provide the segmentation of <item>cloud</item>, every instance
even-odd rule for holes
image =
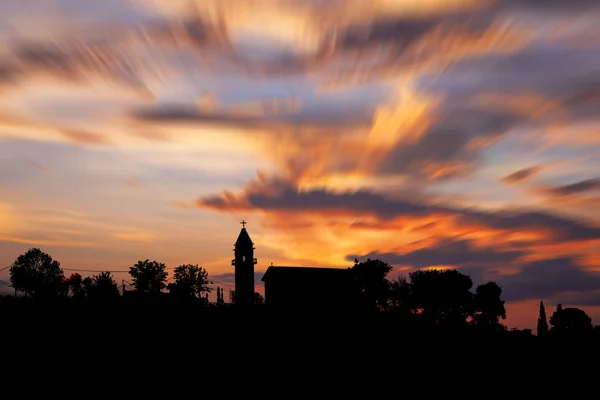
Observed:
[[[30,237],[12,236],[4,236],[0,235],[0,242],[17,243],[22,244],[26,244],[34,246],[70,247],[86,247],[84,248],[102,247],[102,245],[96,242],[86,241],[81,241],[65,239],[42,239]]]
[[[123,181],[123,184],[130,188],[134,190],[140,190],[144,188],[144,185],[140,182],[133,180],[125,180],[127,181]]]
[[[574,12],[579,13],[594,10],[599,10],[600,7],[595,0],[572,0],[568,1],[558,0],[495,0],[494,4],[497,10],[511,10],[515,11],[524,10],[532,10],[543,14],[546,13],[553,13],[558,12],[562,13],[569,12]]]
[[[263,181],[248,185],[245,191],[237,194],[226,192],[219,196],[198,199],[197,203],[198,207],[228,212],[234,211],[303,212],[343,212],[348,215],[369,214],[385,220],[403,216],[443,216],[452,217],[457,226],[512,232],[528,231],[540,234],[553,241],[586,240],[600,239],[600,228],[575,219],[538,210],[499,210],[490,212],[475,208],[460,209],[452,206],[435,203],[418,202],[402,199],[389,199],[379,194],[361,190],[347,193],[333,193],[326,190],[316,190],[301,192],[282,181]]]
[[[391,43],[395,46],[395,51],[400,52],[406,49],[415,42],[437,27],[441,20],[439,16],[431,18],[404,18],[399,17],[395,18],[383,18],[376,20],[369,26],[362,25],[350,26],[347,30],[342,32],[336,36],[336,50],[346,51],[358,48],[366,48],[386,43]]]
[[[121,85],[135,89],[138,93],[146,95],[148,90],[143,81],[142,75],[156,74],[157,68],[156,61],[144,64],[142,59],[126,54],[130,51],[122,49],[118,39],[114,39],[115,43],[102,41],[98,42],[46,41],[20,42],[12,46],[12,51],[5,55],[5,62],[2,67],[3,72],[0,76],[0,83],[18,84],[32,77],[45,77],[58,79],[74,83],[84,84],[89,83],[96,77],[107,78]]]
[[[104,146],[112,144],[110,140],[105,136],[100,134],[89,132],[79,129],[63,129],[62,133],[65,138],[74,143],[84,145],[97,145]]]
[[[562,43],[539,41],[522,50],[512,54],[496,55],[490,54],[485,57],[461,61],[449,67],[442,77],[433,83],[431,88],[440,87],[452,80],[460,80],[462,84],[446,92],[449,98],[475,98],[478,94],[495,93],[506,98],[521,96],[525,93],[534,94],[547,101],[531,105],[527,111],[529,115],[523,115],[523,121],[536,122],[568,122],[587,120],[598,121],[594,110],[597,106],[600,83],[598,76],[598,52],[594,49],[581,49]],[[480,78],[465,80],[465,76],[475,71]]]
[[[170,73],[195,74],[200,71],[209,72],[214,68],[230,71],[245,71],[255,76],[310,73],[316,71],[332,70],[331,77],[371,71],[377,75],[385,70],[410,67],[426,62],[433,67],[435,60],[447,60],[453,57],[463,58],[469,55],[487,51],[498,51],[504,44],[497,40],[482,47],[479,41],[486,38],[494,20],[480,13],[475,17],[450,8],[445,10],[440,4],[435,12],[386,14],[376,5],[364,5],[361,1],[332,2],[326,7],[320,2],[295,3],[275,1],[268,4],[263,1],[258,9],[248,2],[232,4],[223,3],[210,6],[185,7],[182,13],[156,14],[157,8],[134,7],[128,2],[113,2],[106,6],[92,8],[69,2],[77,15],[64,24],[77,20],[90,24],[101,16],[112,23],[109,32],[83,35],[76,40],[59,31],[64,37],[51,41],[34,40],[17,42],[2,69],[6,81],[42,74],[50,75],[64,79],[85,81],[92,75],[104,77],[137,90],[146,95],[151,92],[147,85],[154,80],[164,78]],[[266,40],[271,47],[277,47],[273,36],[284,42],[286,52],[272,54],[272,49],[257,59],[256,46]],[[367,61],[353,73],[342,61],[357,51],[363,51],[361,58]],[[305,54],[289,53],[288,48],[304,48],[306,37],[318,44],[307,46],[312,50]],[[263,32],[259,24],[262,17],[272,21],[281,20],[285,22]],[[239,34],[247,31],[252,51],[236,41]],[[372,49],[388,46],[389,57],[379,58]],[[188,56],[190,51],[201,60],[193,62]],[[220,9],[221,19],[214,18],[214,8]],[[91,12],[99,8],[99,15]],[[365,25],[365,17],[372,21]]]
[[[116,233],[113,235],[116,239],[124,241],[142,243],[154,243],[156,238],[155,234],[147,232],[124,232],[120,233]]]
[[[434,178],[445,178],[459,176],[470,173],[476,165],[479,158],[481,149],[487,147],[522,119],[516,114],[500,110],[455,109],[450,111],[445,115],[443,110],[438,110],[437,114],[442,116],[424,132],[416,142],[407,144],[402,142],[388,153],[380,165],[379,172],[385,174],[410,174]]]
[[[52,169],[43,165],[40,164],[32,160],[28,160],[28,163],[34,168],[40,171],[44,172],[48,172],[52,171]]]
[[[506,29],[497,31],[492,19],[469,16],[456,7],[429,7],[422,13],[418,6],[412,13],[393,13],[376,5],[369,6],[359,2],[329,4],[325,9],[321,3],[292,4],[274,2],[256,15],[260,16],[273,8],[281,16],[297,16],[300,11],[305,23],[294,29],[314,29],[320,41],[319,51],[292,58],[283,63],[269,58],[258,62],[265,67],[267,79],[285,70],[300,74],[311,72],[322,74],[325,79],[349,79],[349,75],[369,75],[372,79],[393,71],[414,71],[428,66],[438,68],[445,63],[439,57],[461,59],[473,54],[502,51],[505,44],[500,38],[510,35]],[[196,63],[193,72],[190,62],[181,58],[180,50],[202,53],[202,59],[236,66],[248,64],[255,71],[257,64],[244,58],[243,49],[233,43],[235,30],[245,23],[241,15],[257,11],[249,4],[222,4],[224,21],[216,21],[205,13],[209,8],[201,7],[194,8],[184,7],[185,13],[172,15],[132,27],[126,34],[113,35],[110,41],[71,41],[20,43],[15,46],[14,63],[16,72],[27,74],[44,73],[70,79],[86,79],[91,75],[107,77],[121,84],[143,87],[154,79],[165,79],[164,72],[197,76],[198,70],[208,71]],[[365,143],[348,142],[334,157],[319,144],[289,135],[267,139],[282,144],[268,150],[282,167],[289,169],[296,179],[314,180],[321,174],[386,174],[423,176],[435,179],[469,174],[478,159],[478,151],[474,147],[483,142],[493,140],[489,131],[473,132],[478,126],[468,125],[469,121],[487,119],[486,124],[499,123],[495,115],[467,115],[467,108],[431,126],[417,143],[383,141],[384,145],[393,147],[380,155],[381,144],[371,156],[373,166],[357,161],[355,157]],[[162,105],[136,110],[133,115],[147,124],[168,123],[217,125],[266,130],[315,129],[342,137],[357,127],[367,128],[372,119],[373,106],[353,108],[305,107],[301,111],[262,116],[250,116],[228,111],[208,111],[185,105]],[[355,57],[357,51],[361,59],[356,70],[346,69],[348,56]],[[494,44],[470,46],[488,34],[491,28]],[[331,18],[331,30],[318,30],[322,23],[312,24],[321,18]],[[400,136],[411,128],[399,133],[397,127],[384,127],[387,136]],[[292,152],[280,151],[285,148],[304,148],[303,161]],[[388,48],[389,56],[372,55],[374,49]],[[318,150],[318,168],[306,166]],[[174,50],[177,56],[167,56],[162,52]],[[364,16],[372,16],[371,20],[365,24]],[[155,46],[161,51],[149,53]],[[293,66],[294,62],[302,66],[299,70]],[[283,27],[272,35],[286,31]],[[381,139],[382,134],[369,135]],[[333,149],[340,143],[331,143]],[[396,106],[407,108],[405,103]]]
[[[544,189],[544,192],[550,195],[555,196],[568,196],[587,193],[600,190],[600,178],[593,178],[570,184],[561,186],[549,187]]]
[[[503,289],[503,296],[508,301],[516,301],[526,299],[551,299],[561,303],[561,293],[568,294],[571,304],[589,305],[591,292],[597,291],[600,286],[600,272],[586,271],[577,258],[569,257],[560,257],[558,258],[539,260],[526,264],[518,274],[496,277]],[[600,297],[594,296],[593,305],[600,305]],[[578,293],[577,297],[567,293]]]
[[[438,222],[434,221],[433,222],[429,222],[411,229],[412,232],[415,232],[426,231],[438,225]]]
[[[347,258],[349,262],[356,258],[361,259],[367,258],[374,259],[379,259],[393,265],[410,266],[417,269],[435,266],[448,265],[457,267],[468,266],[473,266],[477,267],[507,264],[512,264],[530,253],[524,250],[508,250],[495,247],[478,247],[474,241],[466,239],[442,238],[436,244],[423,248],[402,254],[394,253],[382,253],[374,252],[364,255],[349,255]]]
[[[370,115],[363,110],[350,109],[346,110],[322,110],[316,109],[261,115],[245,115],[237,111],[205,111],[193,105],[163,105],[145,109],[137,110],[132,117],[139,121],[158,123],[170,123],[218,125],[248,129],[271,129],[275,130],[284,128],[297,127],[329,129],[338,129],[346,127],[354,127],[358,125],[367,126],[370,121]]]
[[[502,182],[506,183],[511,184],[521,183],[528,180],[540,172],[544,167],[540,165],[524,168],[508,175],[502,178]]]
[[[486,213],[467,209],[462,211],[458,217],[458,223],[462,224],[488,227],[496,230],[517,232],[523,230],[528,230],[534,232],[539,232],[550,237],[553,241],[586,240],[591,240],[600,238],[600,228],[577,219],[557,215],[544,211],[522,211],[504,210]]]

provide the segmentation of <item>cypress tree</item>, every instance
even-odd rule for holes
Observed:
[[[540,308],[538,321],[537,326],[537,336],[539,337],[543,337],[547,335],[548,331],[547,317],[546,316],[545,307],[542,300],[541,300],[540,304]]]

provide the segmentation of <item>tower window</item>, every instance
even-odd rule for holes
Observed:
[[[244,262],[245,264],[246,260],[246,256],[242,256],[242,262]]]

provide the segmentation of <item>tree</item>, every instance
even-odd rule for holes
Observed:
[[[263,306],[264,304],[264,299],[262,295],[260,293],[256,292],[254,294],[254,305],[259,306]]]
[[[91,277],[87,277],[83,279],[82,284],[83,289],[86,298],[89,298],[90,294],[93,290],[94,283],[92,278]]]
[[[138,261],[135,265],[131,267],[129,272],[132,278],[132,283],[136,291],[147,293],[160,293],[166,286],[167,273],[165,264],[154,261],[150,261],[147,259],[144,261]]]
[[[548,326],[545,308],[543,301],[540,301],[540,307],[538,320],[537,327],[537,336],[539,337],[543,337],[547,336],[548,332]]]
[[[451,325],[454,326],[466,324],[467,318],[473,314],[474,309],[473,296],[470,290],[473,284],[470,277],[455,270],[418,270],[410,273],[411,287],[416,306],[422,313],[423,317],[431,323]]]
[[[170,293],[182,298],[195,299],[199,297],[204,293],[208,293],[212,290],[208,285],[213,284],[208,278],[208,273],[204,268],[197,265],[186,264],[175,268],[174,273],[175,282],[168,285]]]
[[[10,270],[10,279],[11,283],[15,289],[33,297],[40,299],[56,298],[64,295],[68,287],[64,284],[65,278],[59,262],[55,260],[49,255],[43,252],[38,248],[32,248],[17,258]]]
[[[408,314],[415,312],[416,308],[412,292],[411,285],[404,276],[401,276],[389,283],[389,308],[393,310]]]
[[[380,260],[374,260],[368,259],[364,262],[359,262],[355,259],[355,263],[352,268],[356,281],[362,294],[362,298],[367,308],[378,309],[383,309],[387,308],[389,295],[389,283],[386,278],[388,274],[393,268],[388,264]]]
[[[550,319],[550,323],[552,326],[551,333],[557,336],[581,336],[591,334],[593,329],[592,320],[583,310],[576,308],[567,308],[563,309],[560,303]]]
[[[71,297],[75,300],[81,300],[85,299],[85,293],[83,284],[83,280],[82,276],[78,273],[72,273],[68,279],[66,279],[65,284],[67,286],[67,290]]]
[[[92,282],[90,287],[89,298],[90,301],[100,303],[111,303],[119,300],[120,296],[119,289],[110,272],[106,271],[94,276],[91,279]]]
[[[220,305],[224,304],[223,293],[222,289],[219,287],[217,287],[217,304]]]
[[[501,318],[506,320],[505,302],[501,298],[502,290],[498,284],[494,282],[488,282],[488,283],[477,286],[475,295],[474,297],[475,313],[473,317],[475,325],[481,328],[488,330],[497,331],[502,329],[503,327],[499,320]]]

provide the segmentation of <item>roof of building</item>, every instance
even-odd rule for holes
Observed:
[[[238,237],[235,244],[237,245],[244,244],[253,244],[253,243],[245,227],[243,228],[242,228]]]
[[[351,270],[350,268],[340,268],[318,267],[309,267],[287,266],[270,266],[266,271],[261,280],[265,283],[265,279],[278,278],[293,278],[291,277],[300,278],[321,277],[325,275],[335,275],[339,276],[348,274]]]

